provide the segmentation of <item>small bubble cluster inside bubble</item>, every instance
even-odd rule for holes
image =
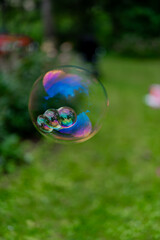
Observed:
[[[58,109],[49,109],[44,112],[44,114],[38,116],[37,119],[37,125],[39,128],[41,130],[46,133],[50,133],[54,130],[58,130],[57,131],[61,129],[68,128],[72,127],[75,123],[77,119],[76,113],[75,112],[72,108],[68,107],[62,107]]]

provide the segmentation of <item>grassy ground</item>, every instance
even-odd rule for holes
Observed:
[[[1,177],[0,182],[0,240],[99,240],[160,240],[160,130],[160,111],[151,109],[144,105],[143,96],[147,93],[149,85],[160,81],[160,60],[135,60],[112,58],[107,58],[101,62],[102,79],[108,91],[110,102],[108,115],[100,132],[92,139],[82,144],[56,145],[44,141],[37,145],[29,143],[32,149],[32,153],[35,159],[33,164],[20,168],[13,174]]]

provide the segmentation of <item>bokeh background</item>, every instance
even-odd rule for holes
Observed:
[[[0,240],[54,240],[142,240],[160,240],[160,143],[159,139],[160,133],[159,121],[160,117],[160,110],[151,108],[145,105],[144,98],[151,84],[160,84],[160,6],[158,0],[147,1],[129,0],[90,0],[86,1],[82,0],[0,0],[0,7]],[[108,93],[110,104],[102,129],[95,137],[86,142],[79,144],[60,145],[42,138],[33,126],[28,113],[28,101],[31,88],[35,80],[42,74],[58,65],[66,65],[77,65],[93,72],[103,83]]]

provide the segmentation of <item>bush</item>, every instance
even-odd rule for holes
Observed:
[[[103,10],[99,7],[93,7],[92,10],[92,21],[93,31],[95,34],[96,38],[98,41],[100,45],[100,46],[107,47],[110,45],[111,41],[111,37],[113,29],[113,28],[112,24],[111,19],[108,13]]]
[[[23,163],[28,163],[32,161],[31,155],[30,155],[22,150],[20,139],[18,136],[19,135],[12,135],[14,134],[6,136],[5,137],[1,143],[0,148],[0,172],[8,173],[9,172],[13,172],[15,168],[16,165],[20,165]]]
[[[126,35],[122,38],[120,39],[114,44],[113,49],[117,52],[123,55],[134,57],[160,57],[160,38],[150,39],[146,39],[139,36],[133,35],[131,34],[129,35],[130,34]]]
[[[10,71],[11,59],[5,59],[5,65],[0,74],[0,97],[1,95],[0,104],[1,113],[0,116],[0,169],[6,172],[12,170],[15,163],[19,164],[26,161],[26,155],[22,152],[21,147],[21,139],[31,138],[35,138],[36,131],[35,131],[29,116],[28,109],[28,101],[31,88],[35,80],[46,70],[53,65],[53,60],[46,57],[42,52],[36,52],[33,54],[20,59],[14,56],[14,59],[17,63],[14,68]]]

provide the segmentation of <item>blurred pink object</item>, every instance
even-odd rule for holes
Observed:
[[[160,84],[154,84],[152,86],[151,84],[149,91],[149,95],[148,93],[145,97],[145,103],[149,106],[153,108],[160,108]]]

